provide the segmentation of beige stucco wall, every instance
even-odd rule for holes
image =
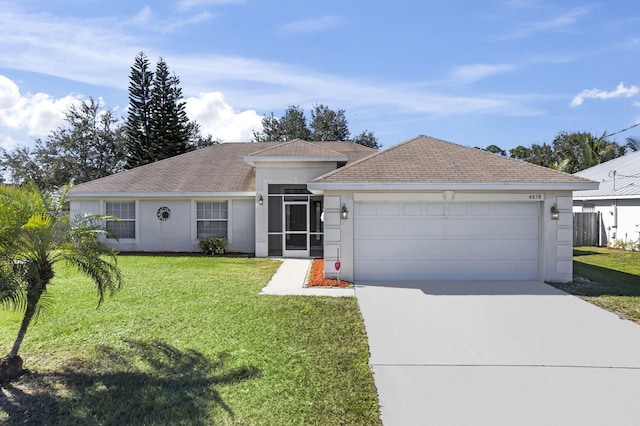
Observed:
[[[254,253],[254,197],[248,198],[205,197],[178,199],[161,198],[155,199],[115,198],[109,197],[109,201],[136,201],[136,239],[106,240],[108,244],[120,251],[169,252],[199,252],[196,236],[196,200],[208,200],[229,201],[228,252]],[[97,213],[104,214],[104,200],[88,199],[72,199],[71,204],[71,214]],[[159,220],[156,213],[160,207],[168,207],[171,211],[171,218],[166,221]]]
[[[541,280],[553,282],[567,282],[573,280],[573,228],[572,205],[572,191],[567,191],[545,192],[545,199],[541,216],[542,220],[542,240],[540,245],[542,251]],[[555,202],[560,213],[560,220],[551,220],[550,211]]]
[[[334,279],[339,278],[342,280],[353,281],[354,240],[353,211],[354,213],[353,198],[353,194],[348,192],[342,192],[326,191],[324,198],[324,204],[325,214],[324,219],[325,243],[324,252],[325,276]],[[341,214],[341,209],[343,205],[347,208],[348,214],[348,219],[342,219]],[[339,260],[341,265],[339,272],[335,267],[335,263]]]

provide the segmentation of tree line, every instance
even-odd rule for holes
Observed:
[[[344,110],[340,109],[336,111],[323,104],[315,104],[310,112],[310,119],[308,123],[305,111],[298,106],[289,106],[281,117],[275,117],[273,113],[264,116],[262,120],[262,130],[253,132],[255,142],[280,141],[286,141],[296,139],[311,141],[350,141],[379,150],[382,147],[373,132],[366,130],[352,138]]]
[[[534,164],[572,174],[618,157],[640,148],[639,144],[632,138],[628,138],[626,143],[621,145],[614,141],[608,140],[605,133],[600,136],[596,136],[588,132],[571,132],[561,131],[550,144],[533,144],[529,147],[519,145],[508,152],[495,145],[490,145],[483,149],[495,154],[525,161]]]

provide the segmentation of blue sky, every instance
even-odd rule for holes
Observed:
[[[559,131],[589,131],[597,134],[612,133],[640,122],[640,3],[636,0],[605,1],[523,0],[451,0],[374,2],[355,0],[182,0],[150,2],[112,0],[0,1],[0,147],[10,149],[18,145],[29,145],[61,124],[64,110],[71,104],[88,97],[101,98],[106,107],[125,114],[129,71],[137,52],[144,51],[153,63],[161,56],[180,78],[190,118],[200,121],[203,131],[226,141],[249,141],[252,129],[259,129],[261,116],[273,112],[279,116],[289,104],[309,109],[317,102],[346,111],[352,133],[373,130],[385,148],[423,133],[464,145],[485,147],[494,144],[506,149],[551,141]],[[640,127],[616,136],[618,142],[640,133]]]

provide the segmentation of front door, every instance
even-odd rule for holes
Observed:
[[[308,201],[284,201],[284,239],[284,246],[283,255],[286,257],[300,257],[304,258],[309,257],[309,245]]]

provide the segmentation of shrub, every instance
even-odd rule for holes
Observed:
[[[640,248],[640,241],[635,241],[633,240],[625,241],[617,239],[608,243],[609,248],[630,251],[638,251]]]
[[[199,246],[202,251],[206,254],[211,255],[221,255],[225,253],[227,242],[226,238],[220,238],[208,237],[206,238],[199,239]]]

